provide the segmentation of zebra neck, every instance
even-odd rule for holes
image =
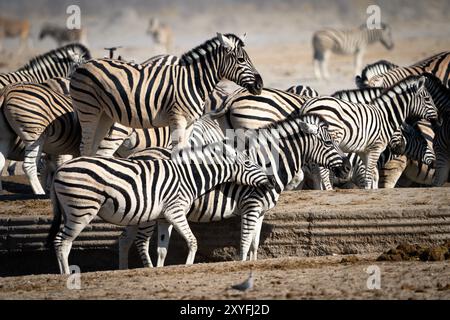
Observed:
[[[440,83],[437,83],[437,81],[428,79],[426,81],[426,86],[427,90],[431,96],[436,107],[440,113],[446,112],[450,111],[450,90]]]
[[[378,29],[368,30],[370,29],[365,29],[364,32],[365,37],[366,35],[367,43],[370,44],[380,41],[382,36],[382,30]]]
[[[202,159],[197,161],[195,161],[200,163],[181,164],[181,169],[183,177],[182,183],[187,193],[194,200],[198,198],[210,190],[223,183],[229,182],[232,174],[231,164],[201,164],[202,161],[209,161]]]
[[[219,45],[215,46],[213,42],[212,44],[205,44],[203,48],[193,50],[183,55],[181,59],[183,68],[186,73],[186,78],[184,80],[192,84],[193,93],[197,96],[198,103],[204,103],[208,95],[213,92],[214,89],[221,79],[220,72],[220,67],[222,63],[223,50],[219,49]]]
[[[413,113],[412,98],[412,93],[406,92],[402,89],[400,93],[397,87],[393,87],[381,95],[377,98],[373,100],[373,104],[378,107],[381,112],[383,116],[383,122],[387,124],[387,127],[384,129],[389,129],[386,133],[391,137],[394,133],[401,125],[404,120]]]

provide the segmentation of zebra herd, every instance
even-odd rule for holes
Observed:
[[[323,96],[309,86],[297,85],[285,90],[263,87],[263,80],[244,48],[245,35],[219,34],[179,57],[167,55],[156,56],[140,64],[112,58],[94,59],[82,44],[70,44],[37,57],[19,70],[0,75],[0,123],[4,133],[0,138],[0,170],[7,159],[24,161],[23,167],[35,194],[45,194],[48,187],[55,215],[48,238],[49,245],[54,245],[61,273],[69,273],[69,255],[73,241],[96,216],[125,228],[119,239],[119,268],[128,268],[128,249],[135,242],[144,266],[153,266],[149,253],[149,241],[156,228],[158,232],[158,265],[163,267],[173,226],[183,236],[189,248],[186,264],[193,264],[197,248],[197,241],[189,226],[192,221],[205,223],[241,216],[240,260],[256,259],[262,223],[266,212],[275,207],[282,191],[302,187],[309,177],[316,188],[325,189],[350,181],[362,188],[394,187],[400,178],[440,187],[447,180],[450,164],[448,108],[450,104],[449,80],[450,52],[441,53],[409,67],[400,67],[385,60],[366,66],[355,82],[358,88]],[[368,42],[379,40],[391,47],[385,26],[382,33],[365,35]],[[240,88],[232,93],[223,89],[219,82],[224,79],[235,82]],[[47,174],[38,179],[40,159],[45,154]],[[322,35],[316,41],[324,49],[333,50]]]

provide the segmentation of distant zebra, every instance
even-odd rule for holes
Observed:
[[[62,27],[57,25],[51,24],[44,24],[41,28],[39,35],[39,40],[44,40],[47,36],[51,38],[57,43],[58,47],[68,43],[74,43],[74,42],[82,44],[86,46],[88,45],[87,40],[86,28],[76,29],[69,29],[66,27]]]
[[[301,96],[312,97],[318,97],[319,95],[319,93],[314,89],[310,87],[302,85],[296,85],[290,87],[286,90],[285,91],[287,92],[294,93]]]
[[[67,78],[73,70],[74,67],[91,58],[90,53],[84,46],[77,44],[72,44],[48,52],[32,59],[24,66],[14,72],[0,74],[0,89],[6,86],[6,85],[21,82],[26,82],[41,83],[53,78],[60,77]]]
[[[399,66],[385,60],[380,60],[374,63],[370,64],[369,64],[362,70],[361,75],[362,76],[357,75],[355,78],[355,82],[358,88],[362,89],[368,87],[370,79],[371,79],[376,76],[383,74],[392,69],[399,67]]]
[[[271,188],[271,180],[262,168],[234,149],[221,143],[215,143],[194,152],[183,150],[170,160],[131,160],[96,157],[81,157],[65,163],[56,172],[51,196],[54,204],[54,218],[47,242],[54,242],[61,273],[69,274],[68,258],[72,243],[82,230],[97,215],[108,222],[125,226],[129,225],[150,226],[154,225],[156,219],[165,218],[182,236],[188,244],[189,252],[186,263],[193,264],[197,248],[197,241],[188,224],[186,214],[195,200],[218,185],[230,181],[256,187]],[[152,266],[148,253],[148,239],[141,239],[137,244],[142,257],[146,258],[146,266]],[[64,227],[58,232],[62,218],[64,214]]]
[[[13,38],[18,37],[20,40],[20,45],[19,52],[26,48],[30,32],[30,24],[29,20],[21,20],[14,18],[0,17],[0,51],[3,51],[3,40],[6,38]]]
[[[205,194],[194,202],[187,215],[188,221],[205,222],[219,221],[234,216],[242,216],[240,256],[241,260],[246,260],[250,249],[250,258],[256,260],[261,227],[265,212],[275,206],[281,193],[306,163],[316,163],[332,169],[339,176],[343,176],[349,171],[348,162],[332,141],[328,133],[327,124],[315,115],[300,116],[297,111],[283,120],[263,128],[241,134],[250,139],[247,145],[246,152],[253,161],[264,164],[272,169],[275,181],[275,187],[271,189],[257,189],[231,183],[223,184]],[[126,268],[128,251],[134,238],[143,239],[150,239],[153,229],[129,227],[119,240],[121,268]],[[189,141],[195,145],[200,141],[210,143],[219,137],[222,131],[213,123],[209,122],[208,117],[203,117],[195,123],[194,135]],[[163,222],[158,222],[158,261],[157,266],[163,266],[170,238],[170,228]],[[144,157],[149,151],[154,155],[155,149],[151,148],[133,155],[133,157]],[[251,137],[261,137],[268,142],[262,143],[258,140],[251,140]],[[276,158],[272,156],[275,148],[277,152]],[[216,131],[216,136],[207,136]],[[241,136],[238,130],[237,137]]]
[[[167,25],[162,23],[156,18],[151,18],[148,25],[147,34],[152,36],[155,43],[163,46],[165,50],[165,53],[169,53],[171,51],[173,43],[173,33],[171,28]]]
[[[450,51],[446,51],[425,59],[408,67],[399,67],[393,68],[381,74],[376,75],[367,80],[367,85],[371,87],[382,87],[386,88],[407,77],[413,75],[422,75],[426,73],[430,73],[436,77],[448,88],[450,88]]]
[[[391,33],[391,28],[386,24],[382,24],[380,29],[369,30],[364,24],[359,29],[348,30],[326,29],[315,32],[312,41],[314,53],[314,67],[316,78],[329,78],[328,65],[329,57],[331,53],[347,55],[354,55],[355,63],[355,76],[361,71],[362,64],[362,60],[368,45],[378,42],[381,42],[387,49],[391,50],[394,46]]]
[[[114,121],[131,128],[146,128],[170,126],[173,148],[183,147],[186,143],[185,131],[188,124],[201,116],[204,111],[204,102],[207,96],[221,79],[225,78],[231,80],[244,87],[254,94],[260,94],[263,84],[262,79],[243,48],[244,42],[233,34],[226,35],[218,34],[218,36],[193,49],[182,56],[179,64],[156,67],[152,65],[140,65],[109,59],[91,60],[77,69],[71,79],[70,92],[74,102],[74,107],[78,114],[82,130],[81,155],[95,155],[99,141],[105,137]]]

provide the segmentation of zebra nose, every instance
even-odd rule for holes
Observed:
[[[429,167],[432,169],[435,169],[436,167],[436,160],[431,160],[430,165],[429,163]]]
[[[263,81],[261,75],[257,73],[256,75],[255,73],[255,88],[259,91],[261,91],[263,87]]]
[[[348,157],[344,157],[343,160],[343,169],[346,174],[350,172],[352,168],[351,164]]]

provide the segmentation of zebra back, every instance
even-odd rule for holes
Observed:
[[[302,96],[311,97],[311,98],[320,96],[319,95],[319,93],[314,89],[308,86],[300,85],[294,85],[285,90],[287,92],[293,93]]]
[[[335,98],[348,101],[354,103],[370,104],[371,102],[381,94],[384,89],[378,88],[363,88],[365,89],[344,90],[338,91],[330,95]]]

